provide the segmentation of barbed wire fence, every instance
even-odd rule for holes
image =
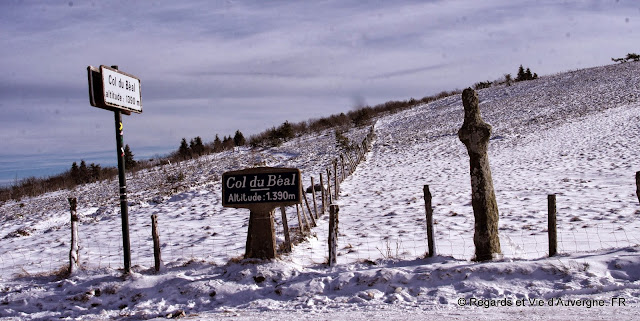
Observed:
[[[242,258],[244,253],[249,215],[242,215],[232,223],[212,221],[203,226],[201,220],[180,222],[178,214],[166,214],[167,210],[160,209],[160,236],[163,262],[175,266],[183,265],[195,260],[220,265]],[[405,217],[394,217],[393,220],[408,220],[412,222],[412,230],[399,230],[397,235],[339,230],[338,245],[338,264],[361,263],[374,263],[379,260],[395,262],[409,261],[424,258],[428,251],[424,213],[416,213]],[[328,213],[328,206],[339,192],[339,183],[355,171],[355,166],[362,161],[371,142],[370,137],[342,157],[345,165],[329,166],[321,191],[315,199],[308,193],[312,213],[308,213],[305,204],[300,208],[300,215],[318,215],[316,228],[306,235],[305,241],[297,244],[290,258],[304,265],[317,266],[327,262],[328,215],[321,215],[320,212]],[[19,276],[50,275],[69,265],[69,223],[43,231],[52,241],[48,245],[37,249],[21,246],[21,237],[27,237],[29,233],[4,236],[8,245],[0,256],[0,278]],[[640,245],[640,234],[625,221],[614,222],[610,221],[582,220],[571,214],[564,213],[561,209],[558,213],[558,253],[563,254],[588,252],[629,247]],[[122,248],[119,221],[115,218],[105,219],[84,217],[80,222],[79,234],[81,267],[87,269],[122,269]],[[519,225],[501,223],[499,234],[503,257],[510,259],[537,259],[549,256],[549,243],[545,211],[538,211],[539,218],[536,223],[527,222]],[[441,220],[434,226],[436,255],[469,261],[474,255],[473,232],[472,222],[468,222],[467,226],[450,226]],[[131,231],[132,251],[132,263],[135,271],[151,270],[154,266],[153,245],[150,218],[139,218]],[[286,207],[288,225],[293,235],[307,228],[299,226],[296,207]],[[277,244],[281,245],[285,241],[281,218],[276,209],[275,218]],[[539,209],[546,206],[545,198],[528,201],[531,207]],[[438,216],[447,215],[445,208],[435,207],[434,217],[438,222]],[[108,224],[114,227],[110,230],[98,229],[97,224]],[[313,176],[315,181],[320,183],[320,176],[307,173],[307,182]]]

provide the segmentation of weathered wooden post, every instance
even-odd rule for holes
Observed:
[[[337,200],[339,196],[339,183],[338,178],[337,163],[337,159],[334,159],[333,161],[334,175],[334,186],[335,198],[333,199]]]
[[[491,133],[491,126],[483,121],[480,114],[478,97],[476,92],[470,88],[466,88],[462,94],[462,98],[464,109],[464,122],[457,135],[466,147],[470,158],[470,169],[472,192],[472,204],[475,220],[475,228],[474,239],[476,260],[480,261],[491,260],[494,254],[501,253],[500,243],[498,233],[498,225],[499,215],[487,152],[489,140]]]
[[[326,200],[324,184],[323,179],[323,175],[324,174],[320,173],[320,177],[321,193],[321,214],[323,214],[325,213],[326,205],[325,198]]]
[[[292,251],[290,237],[287,219],[286,215],[286,211],[284,206],[280,207],[283,224],[283,225],[285,240],[285,246],[284,250],[286,253],[290,253]]]
[[[160,272],[163,267],[163,263],[161,257],[161,250],[159,234],[157,218],[157,214],[151,214],[152,228],[152,234],[154,254],[154,267],[156,272]]]
[[[250,212],[245,258],[274,259],[276,255],[275,227],[273,213],[275,208],[285,206],[301,204],[303,192],[299,169],[293,168],[279,168],[261,167],[223,173],[222,184],[222,203],[223,207],[248,208]]]
[[[303,196],[304,202],[307,208],[308,213],[312,223],[312,226],[315,227],[317,226],[315,218],[313,216],[313,212],[312,214],[311,209],[307,198],[306,193],[303,193]]]
[[[332,203],[333,203],[332,198],[333,197],[331,187],[331,174],[329,168],[326,169],[327,175],[327,202],[329,207]]]
[[[328,246],[329,248],[329,257],[328,262],[329,266],[334,266],[337,262],[337,249],[338,227],[338,215],[339,209],[338,205],[330,205],[329,230]]]
[[[557,241],[556,206],[556,194],[552,194],[548,196],[548,228],[549,250],[549,257],[557,255]]]
[[[299,230],[300,234],[304,234],[304,227],[302,224],[302,219],[300,216],[300,205],[298,204],[296,204],[296,213],[298,216],[298,232]],[[309,224],[307,223],[307,231],[309,228]],[[307,219],[305,217],[304,221],[307,222]]]
[[[346,176],[345,174],[345,170],[344,155],[342,154],[340,154],[341,170],[341,182],[343,182]]]
[[[348,175],[350,175],[355,171],[356,167],[349,153],[346,154],[349,167],[349,170]]]
[[[311,176],[312,195],[313,200],[313,204],[314,214],[316,219],[319,218],[318,213],[316,198],[316,194],[314,180],[313,176]]]
[[[428,248],[428,257],[433,257],[435,254],[435,248],[433,230],[433,217],[432,200],[432,196],[429,190],[429,186],[424,184],[423,190],[425,203],[426,217],[427,232]]]
[[[639,203],[640,203],[640,171],[636,172],[636,184],[637,188],[636,193]]]
[[[77,198],[68,198],[70,206],[71,222],[71,246],[69,254],[69,269],[68,271],[70,275],[74,274],[79,267],[79,256],[78,233],[78,227],[77,204]]]

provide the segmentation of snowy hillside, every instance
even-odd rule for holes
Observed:
[[[325,214],[307,239],[273,262],[242,261],[249,217],[248,210],[221,207],[221,173],[252,166],[300,167],[306,187],[313,176],[316,182],[339,152],[333,130],[317,136],[301,136],[276,148],[261,150],[241,149],[142,171],[128,176],[133,274],[122,277],[122,246],[117,181],[105,181],[0,206],[0,317],[11,319],[160,319],[185,316],[194,319],[321,319],[348,320],[393,319],[402,320],[435,317],[458,319],[481,315],[493,319],[537,315],[541,318],[583,319],[634,318],[640,301],[640,205],[635,194],[635,172],[640,170],[640,63],[626,63],[570,72],[479,91],[481,114],[493,128],[489,155],[500,216],[499,229],[503,258],[489,263],[471,262],[474,251],[468,156],[457,135],[464,116],[459,94],[376,120],[374,145],[356,171],[341,184],[338,265],[326,267],[328,222]],[[69,278],[58,277],[68,261],[70,237],[68,197],[77,197],[80,220],[80,261],[84,269]],[[547,194],[557,194],[559,255],[549,259],[547,237]],[[433,198],[437,257],[427,258],[425,214],[422,186],[429,185]],[[158,215],[165,270],[154,273],[150,215]],[[352,142],[360,142],[370,128],[352,129],[345,134]],[[288,226],[298,227],[295,207],[288,207]],[[279,211],[276,216],[278,243],[284,240]]]

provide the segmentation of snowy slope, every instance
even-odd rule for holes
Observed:
[[[488,88],[479,92],[482,116],[494,127],[489,153],[500,216],[500,238],[504,259],[488,263],[473,263],[473,213],[471,207],[468,157],[456,134],[464,116],[459,95],[378,119],[375,125],[376,137],[366,159],[341,185],[338,267],[326,267],[328,222],[325,214],[306,241],[295,246],[293,252],[272,262],[238,261],[244,250],[249,212],[221,207],[220,175],[225,171],[258,165],[300,167],[306,186],[323,172],[338,152],[332,130],[316,136],[302,136],[271,150],[242,149],[142,171],[128,176],[133,274],[122,278],[121,237],[116,181],[101,182],[17,202],[9,202],[0,206],[0,316],[12,319],[145,319],[188,316],[194,319],[324,319],[330,317],[337,320],[414,319],[425,315],[458,319],[481,315],[490,319],[518,317],[610,319],[613,312],[623,319],[634,318],[640,295],[640,206],[636,197],[634,175],[640,168],[640,63],[629,63],[563,73],[505,87]],[[67,197],[79,197],[82,272],[68,278],[57,277],[68,260],[69,232]],[[559,257],[547,258],[546,195],[557,194]],[[424,259],[427,247],[422,188],[428,184],[433,195],[437,257]],[[158,214],[165,270],[154,274],[149,216]],[[345,134],[353,141],[360,141],[369,129],[360,127]],[[287,208],[289,227],[298,226],[294,208]],[[278,242],[283,242],[282,229],[278,227]]]

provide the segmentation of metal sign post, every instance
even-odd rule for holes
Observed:
[[[129,116],[131,112],[142,113],[142,106],[140,90],[140,80],[133,76],[119,71],[117,66],[106,67],[102,66],[98,69],[89,65],[88,69],[89,95],[91,105],[97,107],[109,110],[114,112],[117,151],[120,205],[122,226],[124,259],[124,272],[128,275],[131,271],[131,259],[127,197],[124,152],[124,138],[123,133],[122,112]]]
[[[124,267],[125,273],[130,273],[131,262],[128,213],[128,206],[126,186],[126,182],[124,153],[123,140],[124,140],[122,118],[120,110],[114,111],[116,131],[117,152],[118,166],[119,190],[123,240],[124,262]]]

